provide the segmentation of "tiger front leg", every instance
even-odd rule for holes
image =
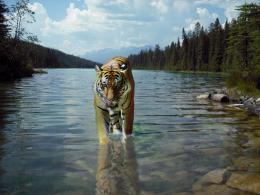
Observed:
[[[114,111],[113,109],[109,108],[108,107],[109,115],[109,132],[115,134],[119,134],[120,132],[119,116],[119,111]]]
[[[108,135],[107,134],[107,128],[106,123],[107,123],[105,118],[108,117],[106,112],[105,112],[96,106],[95,108],[96,114],[96,125],[98,133],[99,139],[100,144],[108,144],[110,140],[109,139]]]
[[[124,144],[127,138],[126,131],[126,127],[125,114],[122,109],[120,113],[121,119],[121,124],[122,128],[121,126],[122,130],[122,140]]]

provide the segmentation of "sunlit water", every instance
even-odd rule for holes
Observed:
[[[153,71],[133,71],[136,85],[135,108],[134,138],[124,145],[118,140],[107,146],[99,147],[95,123],[92,87],[95,76],[94,70],[78,69],[50,69],[47,74],[36,75],[32,78],[27,78],[17,82],[0,84],[0,194],[97,194],[108,193],[123,194],[129,192],[136,193],[172,194],[176,192],[191,192],[193,183],[203,175],[214,169],[231,167],[232,169],[260,173],[259,141],[260,133],[260,126],[259,119],[240,111],[229,109],[224,105],[196,100],[196,95],[223,86],[222,77],[202,74],[194,74],[172,73]]]

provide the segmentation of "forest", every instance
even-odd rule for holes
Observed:
[[[22,23],[31,23],[35,21],[34,16],[35,13],[30,10],[28,6],[29,4],[29,0],[20,0],[16,2],[16,4],[8,8],[4,2],[5,1],[0,0],[0,69],[0,80],[12,80],[28,76],[32,76],[34,72],[34,68],[93,68],[96,63],[88,60],[71,55],[66,54],[58,50],[53,49],[44,47],[38,44],[39,41],[36,36],[26,31]],[[30,19],[28,22],[28,16]]]
[[[157,44],[154,49],[145,50],[136,55],[130,55],[129,58],[134,67],[138,69],[150,69],[192,71],[200,71],[223,72],[237,71],[240,72],[244,71],[251,72],[260,71],[260,4],[251,3],[253,4],[245,4],[238,6],[239,16],[231,21],[226,21],[224,25],[221,24],[218,18],[207,28],[203,27],[199,22],[197,22],[193,31],[186,32],[183,27],[181,41],[179,39],[162,49]]]

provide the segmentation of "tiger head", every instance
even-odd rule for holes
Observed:
[[[116,107],[122,94],[123,94],[128,77],[132,75],[128,60],[126,58],[120,57],[115,57],[99,68],[98,66],[95,67],[97,75],[96,84],[96,91],[99,96],[106,105],[106,106],[111,107]],[[128,73],[130,72],[131,74]]]

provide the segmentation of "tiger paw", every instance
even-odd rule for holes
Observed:
[[[124,143],[125,144],[127,140],[127,136],[128,137],[123,131],[122,136],[121,140],[123,144]]]
[[[99,141],[100,145],[106,145],[110,143],[110,139],[106,138],[101,139]]]

